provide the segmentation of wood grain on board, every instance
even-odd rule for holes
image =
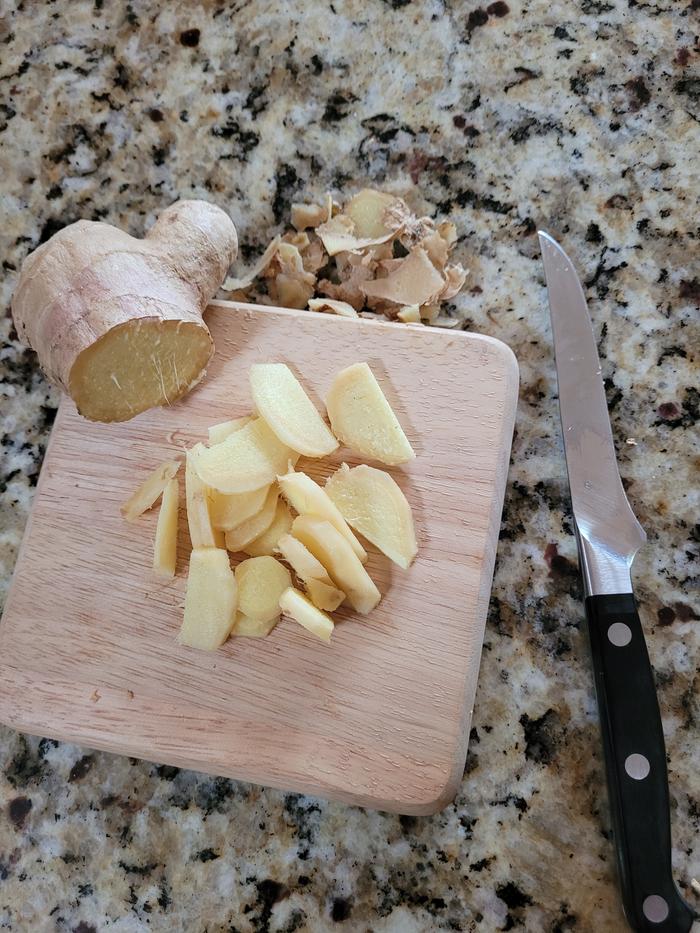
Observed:
[[[61,401],[0,630],[0,719],[17,729],[114,752],[410,815],[434,812],[454,797],[463,769],[499,527],[517,394],[517,366],[511,351],[494,339],[464,333],[213,301],[206,315],[217,347],[207,378],[182,402],[117,425],[92,424],[80,419],[70,399]],[[389,470],[409,498],[415,517],[420,553],[410,570],[404,573],[370,546],[368,568],[384,598],[366,619],[341,609],[330,648],[289,620],[283,620],[268,639],[232,639],[212,654],[178,646],[175,639],[181,620],[189,543],[183,507],[181,516],[176,580],[157,579],[150,570],[157,509],[128,525],[118,508],[156,464],[205,436],[209,424],[245,414],[252,408],[247,380],[250,364],[262,361],[287,361],[320,405],[335,372],[357,360],[370,363],[418,455],[415,462]],[[362,460],[343,448],[322,461],[302,459],[299,466],[321,480],[344,460],[353,465]]]

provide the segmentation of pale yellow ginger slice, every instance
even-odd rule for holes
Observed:
[[[209,491],[198,475],[194,467],[193,457],[196,450],[201,444],[187,451],[185,478],[187,516],[191,542],[193,548],[224,547],[224,537],[222,532],[217,530],[213,527],[209,510]]]
[[[225,494],[211,489],[209,499],[209,510],[213,527],[225,531],[231,531],[251,518],[262,510],[271,486],[265,486],[251,492],[236,494]]]
[[[229,292],[240,291],[244,291],[250,287],[253,283],[268,267],[276,254],[282,237],[276,236],[271,242],[255,264],[248,272],[237,278],[227,277],[222,286],[222,290]]]
[[[186,592],[184,617],[178,640],[183,645],[210,651],[220,647],[229,635],[235,620],[237,605],[237,587],[234,573],[231,569],[227,551],[215,548],[196,548],[191,552]]]
[[[238,588],[238,607],[240,612],[250,619],[265,622],[279,617],[279,600],[284,590],[292,585],[290,571],[272,556],[261,556],[244,560],[235,568],[235,575]]]
[[[270,486],[262,509],[245,521],[225,533],[226,549],[233,552],[241,551],[270,527],[275,517],[278,495],[278,491],[274,486]]]
[[[410,323],[421,324],[420,306],[416,304],[410,305],[404,307],[398,312],[397,317],[405,323]]]
[[[445,280],[432,263],[425,250],[417,245],[387,277],[362,283],[360,287],[369,301],[383,301],[399,306],[416,304],[420,305],[433,300],[439,295],[445,284]]]
[[[163,492],[169,481],[175,477],[180,467],[180,462],[172,460],[163,462],[154,470],[121,507],[120,511],[126,520],[132,522],[155,504]]]
[[[351,304],[347,302],[324,298],[309,299],[308,306],[309,310],[335,314],[339,316],[357,318],[358,314]]]
[[[208,430],[209,444],[212,445],[221,442],[233,433],[243,428],[247,424],[254,420],[254,416],[250,415],[233,419],[210,426]]]
[[[198,443],[189,453],[194,469],[205,484],[218,491],[227,494],[249,492],[271,484],[286,467],[290,459],[294,459],[294,453],[280,441],[263,418],[257,418],[219,443],[207,448]]]
[[[311,228],[315,228],[328,219],[328,212],[327,205],[292,203],[291,208],[291,222],[297,231],[301,231]]]
[[[360,465],[350,469],[346,463],[327,480],[325,490],[349,524],[401,568],[408,569],[417,552],[417,544],[411,508],[402,491],[392,477],[384,471],[365,465]]]
[[[284,535],[278,542],[279,551],[304,585],[314,605],[323,610],[332,611],[338,607],[344,600],[345,594],[335,586],[321,563],[311,553],[302,542],[290,535]]]
[[[179,501],[179,490],[177,478],[169,480],[163,492],[156,530],[154,549],[153,568],[156,574],[167,577],[174,577],[176,566]]]
[[[339,214],[317,228],[316,233],[320,238],[328,255],[332,256],[344,251],[355,251],[382,244],[393,238],[397,235],[395,231],[391,231],[379,237],[361,237],[357,235],[355,225],[351,218],[344,214]]]
[[[354,221],[356,235],[362,238],[373,239],[380,238],[391,232],[390,228],[386,226],[383,219],[387,209],[395,205],[398,199],[394,196],[374,189],[363,189],[349,201],[344,212]]]
[[[415,454],[382,390],[367,363],[357,363],[343,370],[336,375],[327,397],[327,408],[334,433],[345,445],[355,451],[389,465],[395,465],[407,462],[415,458]]]
[[[311,514],[331,523],[346,539],[359,559],[364,564],[367,560],[366,552],[351,530],[341,513],[322,487],[317,484],[313,479],[303,472],[292,471],[277,477],[282,494],[296,512],[300,514]]]
[[[268,555],[273,555],[279,552],[278,544],[283,535],[288,534],[291,529],[293,520],[290,510],[283,501],[279,499],[273,521],[267,530],[243,549],[245,553],[252,557]]]
[[[319,580],[312,578],[305,583],[304,585],[310,599],[316,607],[325,611],[332,611],[338,608],[345,599],[345,594],[333,585],[329,585]]]
[[[329,454],[339,447],[337,441],[301,385],[287,365],[281,363],[253,364],[250,370],[250,383],[253,400],[259,415],[264,419],[283,445],[308,457],[321,457]]]
[[[381,597],[379,591],[345,538],[331,523],[309,515],[300,515],[293,521],[292,532],[324,566],[336,586],[345,593],[350,604],[358,613],[367,614],[377,605]]]
[[[277,625],[281,611],[278,608],[277,615],[268,620],[252,619],[241,613],[237,613],[236,618],[231,634],[237,637],[242,637],[259,638],[266,637]]]
[[[324,642],[329,643],[334,629],[334,624],[330,617],[315,606],[297,589],[290,587],[283,592],[278,604],[284,613]]]

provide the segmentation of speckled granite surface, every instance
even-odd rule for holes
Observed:
[[[105,218],[139,234],[157,210],[180,195],[206,197],[231,210],[248,261],[278,227],[293,197],[377,182],[455,220],[462,235],[457,254],[471,269],[471,290],[456,300],[454,313],[468,328],[498,336],[514,347],[521,365],[522,393],[496,575],[466,772],[458,800],[437,817],[401,819],[114,757],[0,730],[0,929],[15,931],[393,931],[477,930],[623,931],[616,893],[602,769],[556,414],[552,352],[535,228],[546,223],[562,239],[582,270],[596,325],[623,477],[650,541],[636,564],[636,579],[664,716],[672,789],[674,865],[684,893],[700,870],[698,519],[698,178],[699,0],[499,0],[487,6],[403,0],[332,3],[19,3],[0,6],[0,159],[2,306],[7,308],[19,264],[27,252],[69,220]],[[0,589],[8,585],[57,401],[4,319],[0,323]]]

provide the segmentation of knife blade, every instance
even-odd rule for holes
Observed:
[[[552,322],[562,430],[578,551],[585,592],[585,608],[600,721],[623,910],[632,930],[665,933],[688,933],[696,915],[680,895],[672,876],[669,796],[665,746],[653,674],[632,588],[631,565],[646,536],[629,505],[619,473],[595,338],[582,287],[573,264],[559,244],[546,232],[538,231]]]

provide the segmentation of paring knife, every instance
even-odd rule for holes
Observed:
[[[625,915],[633,930],[683,933],[690,930],[695,914],[682,898],[672,878],[669,797],[664,738],[653,676],[632,589],[631,564],[647,537],[630,507],[619,475],[596,343],[582,287],[570,259],[549,233],[539,231],[553,331],[561,419],[579,559],[584,582],[585,604],[605,759],[620,886]]]

